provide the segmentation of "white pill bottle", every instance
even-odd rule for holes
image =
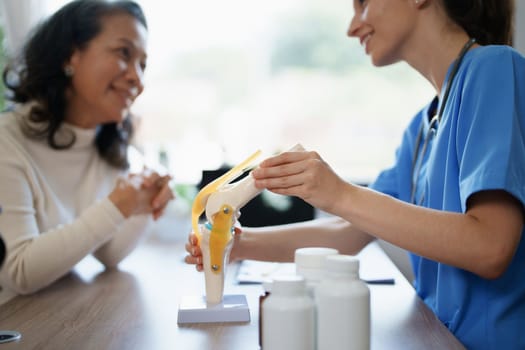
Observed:
[[[325,258],[325,272],[326,276],[316,288],[315,295],[317,310],[317,350],[334,350],[341,349],[370,350],[370,294],[368,286],[359,277],[359,260],[353,257],[345,255],[332,255]]]
[[[324,263],[326,256],[335,255],[339,254],[338,250],[330,248],[318,247],[308,247],[306,248],[295,249],[294,260],[296,267],[296,274],[305,278],[308,292],[311,297],[314,298],[315,289],[319,283],[325,276]]]
[[[273,279],[271,293],[264,302],[262,308],[262,340],[263,350],[315,350],[314,305],[312,298],[308,295],[304,278],[300,276],[282,276]]]

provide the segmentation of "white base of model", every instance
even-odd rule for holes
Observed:
[[[201,247],[203,255],[203,260],[206,294],[205,296],[186,296],[182,298],[179,305],[178,318],[178,324],[193,323],[209,323],[232,322],[250,322],[250,312],[245,295],[223,295],[226,269],[228,265],[229,255],[233,243],[233,239],[227,244],[224,250],[222,262],[223,269],[217,273],[212,270],[210,262],[209,242],[210,232],[205,226],[200,226],[201,234]]]
[[[178,318],[177,322],[180,324],[193,323],[210,323],[233,322],[250,322],[250,314],[249,309],[245,295],[224,295],[222,301],[217,304],[208,304],[204,296],[188,296],[182,297],[179,305]]]

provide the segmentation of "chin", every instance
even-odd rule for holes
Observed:
[[[385,57],[383,57],[371,55],[371,61],[374,66],[378,67],[382,67],[394,64],[400,61],[398,60],[400,59],[396,59]]]
[[[100,124],[109,124],[114,123],[118,124],[122,122],[125,118],[126,114],[106,114],[106,116],[100,120]]]
[[[371,61],[372,64],[377,67],[381,67],[391,65],[396,63],[400,61],[400,60],[395,53],[396,52],[391,52],[391,50],[376,50],[378,49],[371,51],[369,54]]]

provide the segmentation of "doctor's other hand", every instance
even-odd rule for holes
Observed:
[[[203,271],[203,259],[202,254],[197,237],[194,233],[190,233],[189,238],[188,236],[188,241],[185,246],[186,253],[190,254],[186,256],[184,260],[187,264],[195,264],[197,271]]]
[[[203,271],[203,261],[202,252],[196,235],[193,232],[188,235],[188,241],[185,246],[185,249],[188,254],[183,260],[188,264],[194,264],[199,272]],[[236,244],[239,239],[242,232],[241,228],[237,227],[234,227],[234,240],[231,253],[230,251],[230,262],[237,260],[236,256],[237,256],[238,245]]]
[[[276,156],[268,158],[261,163],[258,168],[252,171],[256,187],[261,188],[265,188],[275,193],[279,194],[299,197],[315,207],[330,212],[332,207],[345,193],[345,187],[350,185],[339,177],[325,161],[320,156],[317,152],[311,151],[298,151],[294,152],[285,152]]]

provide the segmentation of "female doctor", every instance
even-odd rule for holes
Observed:
[[[525,349],[525,261],[524,216],[525,192],[525,58],[510,47],[513,10],[513,0],[354,0],[355,13],[348,30],[348,36],[357,38],[376,67],[404,61],[426,78],[436,91],[436,97],[413,118],[404,133],[392,167],[382,172],[368,189],[343,181],[316,152],[291,152],[267,159],[252,173],[258,186],[279,194],[296,196],[337,217],[291,225],[253,229],[245,228],[236,238],[231,258],[291,261],[295,248],[309,246],[329,246],[350,254],[356,253],[376,237],[409,250],[415,276],[414,285],[418,294],[446,326],[468,349]],[[194,236],[189,237],[187,262],[199,264],[202,260]]]

